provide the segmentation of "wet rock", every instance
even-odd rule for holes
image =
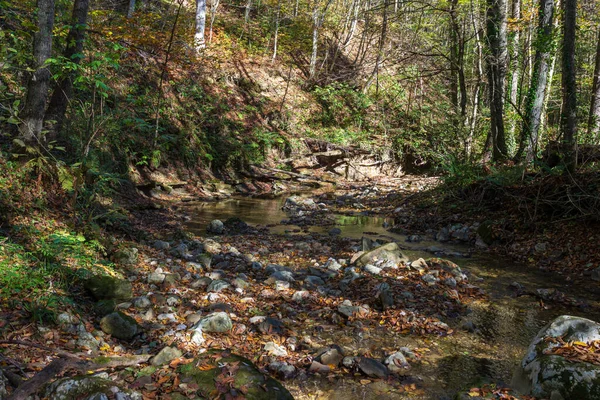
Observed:
[[[292,365],[291,365],[286,362],[276,361],[270,363],[268,367],[270,371],[271,371],[277,376],[283,379],[290,379],[294,376],[296,372],[296,368]]]
[[[214,280],[210,282],[210,283],[207,287],[207,292],[219,293],[220,292],[230,287],[229,283],[223,280]]]
[[[270,355],[278,357],[283,357],[288,355],[288,353],[284,346],[277,345],[276,343],[272,342],[267,342],[264,347],[264,350]]]
[[[345,355],[343,350],[339,345],[332,344],[332,345],[319,349],[315,357],[315,360],[320,363],[326,365],[330,365],[339,366],[343,359]]]
[[[75,399],[98,400],[110,399],[127,400],[142,400],[142,394],[119,387],[114,381],[97,376],[75,376],[77,377],[59,379],[48,386],[45,392],[45,397],[54,400],[71,400]]]
[[[84,286],[87,291],[97,300],[114,300],[121,301],[130,300],[132,297],[132,285],[129,281],[108,276],[93,276],[85,281]]]
[[[133,305],[138,309],[146,309],[152,306],[152,303],[150,299],[146,296],[142,296],[135,298],[133,301]]]
[[[342,232],[343,231],[339,228],[336,227],[329,230],[328,233],[331,236],[337,236],[341,234]]]
[[[170,248],[170,243],[165,241],[157,240],[155,242],[154,240],[153,247],[157,250],[162,251],[166,250]]]
[[[208,233],[220,235],[224,233],[225,231],[225,227],[222,221],[215,219],[210,222],[206,229]]]
[[[564,315],[557,318],[541,330],[531,343],[527,352],[513,378],[512,386],[521,392],[542,398],[561,399],[600,399],[600,366],[584,362],[576,362],[566,361],[561,355],[545,354],[559,344],[546,340],[550,338],[561,338],[566,342],[578,341],[585,342],[600,340],[600,324],[585,318]]]
[[[180,357],[183,355],[182,351],[174,347],[167,346],[163,348],[160,352],[151,359],[151,364],[155,366],[161,366],[170,363],[171,361]]]
[[[378,261],[390,261],[396,264],[400,264],[409,261],[401,252],[397,244],[393,242],[381,246],[376,248],[361,255],[355,262],[356,265],[360,267],[369,264],[374,264]]]
[[[413,243],[418,243],[422,241],[424,239],[419,235],[411,235],[406,238],[407,243],[408,242]]]
[[[299,196],[294,195],[289,197],[286,199],[282,209],[292,215],[303,215],[302,211],[309,211],[318,209],[317,204],[310,198],[303,198]]]
[[[285,325],[279,320],[273,318],[267,317],[258,324],[258,329],[261,333],[266,334],[275,334],[282,335],[285,329]]]
[[[211,333],[212,332],[227,332],[231,330],[233,326],[231,319],[227,313],[223,312],[216,312],[208,315],[200,320],[196,325],[197,327],[201,327],[202,331]]]
[[[389,375],[389,371],[387,367],[379,361],[369,358],[365,357],[361,357],[357,364],[358,369],[364,374],[372,378],[385,378]]]
[[[114,259],[116,263],[126,266],[131,266],[137,264],[138,260],[138,249],[134,247],[122,249],[116,252],[114,256]]]
[[[390,372],[398,374],[399,373],[403,373],[411,367],[407,360],[403,352],[399,351],[392,354],[385,359],[384,363],[387,367]]]
[[[448,228],[447,227],[443,227],[445,228],[442,228],[437,232],[434,239],[440,242],[446,242],[450,240],[450,232]]]
[[[309,368],[309,372],[318,373],[328,373],[332,370],[331,369],[328,365],[325,365],[317,361],[312,361],[312,362]]]
[[[211,398],[212,394],[219,392],[216,386],[217,378],[222,373],[223,369],[237,364],[237,368],[230,368],[232,381],[230,387],[241,393],[240,388],[245,388],[244,397],[248,399],[265,400],[294,400],[291,395],[279,382],[265,374],[261,373],[257,367],[248,359],[232,354],[228,351],[220,350],[211,350],[201,355],[191,363],[179,366],[178,371],[181,377],[182,382],[191,381],[198,385],[196,395],[201,398]],[[214,368],[207,368],[199,369],[195,365],[214,366]]]
[[[141,328],[133,318],[119,311],[110,314],[102,318],[100,322],[100,326],[103,332],[119,339],[128,340],[132,339],[136,335],[141,332]]]

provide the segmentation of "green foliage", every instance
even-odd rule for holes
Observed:
[[[313,92],[317,100],[321,104],[323,111],[319,118],[321,123],[325,126],[336,126],[342,128],[347,128],[351,126],[361,129],[366,125],[366,114],[368,109],[372,103],[370,98],[346,83],[340,83],[336,82],[323,87],[316,86]]]

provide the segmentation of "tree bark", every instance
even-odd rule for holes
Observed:
[[[87,19],[89,7],[89,0],[75,0],[72,13],[71,22],[71,27],[67,37],[66,47],[63,53],[64,58],[75,64],[79,64],[83,56],[83,49]],[[73,80],[77,74],[72,70],[59,80],[52,94],[46,113],[46,121],[54,120],[55,124],[52,128],[50,135],[51,140],[55,134],[59,132],[63,124],[66,111],[73,93]]]
[[[562,85],[563,96],[561,120],[564,148],[564,152],[563,156],[567,170],[573,171],[576,163],[576,158],[574,152],[575,148],[575,139],[577,135],[577,97],[575,50],[576,21],[577,5],[577,0],[563,0],[563,11],[564,19],[563,24]]]
[[[135,13],[135,8],[136,0],[129,0],[127,13],[127,17],[128,19],[132,18],[134,11]]]
[[[597,48],[596,51],[595,67],[593,81],[592,92],[588,124],[588,133],[591,139],[595,139],[597,140],[600,133],[600,27],[599,27]]]
[[[520,36],[521,4],[521,0],[513,0],[512,5],[512,19],[516,25],[511,40],[512,44],[510,62],[511,75],[510,84],[510,99],[511,107],[515,107],[518,115],[520,111],[518,101],[520,69],[520,62],[519,58],[520,54]],[[510,122],[509,134],[514,137],[516,126],[516,119],[512,118]]]
[[[196,0],[196,5],[195,28],[194,43],[196,51],[199,52],[206,47],[205,40],[206,9],[206,0]]]
[[[493,160],[498,161],[507,157],[507,150],[505,137],[504,116],[504,107],[505,81],[508,61],[507,40],[506,0],[487,0],[488,4],[487,13],[487,37],[490,49],[490,54],[488,58],[488,74],[490,101],[490,118],[491,122],[490,133],[490,143],[492,147],[492,154]]]
[[[52,46],[52,32],[54,24],[54,9],[55,5],[54,0],[38,0],[37,5],[38,29],[34,36],[33,54],[35,63],[34,67],[35,71],[29,81],[27,87],[27,94],[23,111],[23,122],[20,128],[20,135],[24,142],[29,143],[40,142],[48,94],[49,82],[51,74],[47,67],[44,65],[47,59],[51,56]]]
[[[536,50],[534,61],[534,68],[530,86],[527,97],[525,115],[522,129],[519,150],[516,158],[520,158],[523,151],[526,147],[526,162],[528,163],[532,161],[538,148],[539,133],[548,83],[548,79],[555,47],[554,43],[553,22],[555,10],[554,0],[540,0],[539,11],[539,24],[537,38],[534,46]]]

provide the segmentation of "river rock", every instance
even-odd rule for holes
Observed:
[[[367,316],[370,311],[366,305],[357,306],[353,306],[350,300],[344,300],[338,307],[338,312],[343,315],[349,318],[353,316],[356,317],[363,318]]]
[[[231,319],[227,313],[223,312],[216,312],[208,315],[200,320],[196,325],[197,327],[201,327],[202,331],[207,332],[227,332],[231,330],[233,326]]]
[[[553,400],[570,399],[579,399],[596,400],[600,399],[600,366],[584,362],[574,362],[568,361],[560,355],[544,354],[559,344],[545,339],[562,337],[565,342],[577,341],[586,342],[600,340],[600,324],[585,318],[564,315],[557,318],[541,330],[531,343],[522,361],[513,378],[512,386],[520,392],[542,398],[549,398]]]
[[[224,225],[228,232],[234,234],[240,234],[248,231],[249,227],[247,223],[241,219],[237,217],[232,217],[227,219],[224,223]]]
[[[447,227],[443,227],[436,233],[435,238],[437,241],[442,242],[446,242],[450,240],[450,232],[448,228]]]
[[[386,378],[389,374],[389,370],[385,365],[378,361],[370,358],[365,357],[361,357],[357,364],[359,370],[366,375],[372,378]]]
[[[137,264],[138,260],[138,249],[134,247],[130,248],[127,248],[119,250],[114,254],[114,261],[119,264],[127,266],[131,266]]]
[[[157,354],[151,359],[151,364],[157,366],[161,366],[170,363],[171,361],[180,357],[183,355],[182,351],[174,347],[166,346]]]
[[[208,233],[215,234],[219,235],[224,233],[225,231],[225,227],[222,221],[215,219],[210,222],[206,229]]]
[[[282,281],[290,282],[294,282],[295,280],[291,271],[281,270],[273,272],[270,276],[270,278],[275,280]]]
[[[132,285],[129,281],[108,276],[92,276],[84,282],[85,289],[97,300],[118,300],[123,301],[132,299]]]
[[[274,373],[277,376],[283,379],[289,379],[293,377],[296,372],[296,368],[292,365],[291,365],[286,362],[275,361],[268,364],[268,369]]]
[[[75,399],[98,400],[110,399],[129,400],[142,400],[142,395],[136,392],[125,389],[120,387],[112,380],[97,376],[75,376],[77,377],[59,379],[48,386],[45,392],[45,397],[54,400],[71,400]]]
[[[317,276],[310,275],[305,278],[305,283],[308,288],[312,288],[325,285],[325,282],[321,278]]]
[[[284,357],[288,355],[287,351],[284,346],[277,345],[276,343],[272,342],[267,342],[264,347],[264,350],[270,355],[278,357]]]
[[[201,398],[210,398],[219,392],[216,386],[217,377],[223,373],[224,368],[230,371],[232,380],[229,384],[231,389],[235,389],[239,393],[244,393],[244,398],[259,400],[293,400],[293,396],[276,380],[263,373],[249,360],[225,350],[210,350],[198,356],[193,362],[177,367],[182,382],[191,381],[198,385],[195,395]],[[203,365],[201,370],[197,365]]]
[[[149,274],[148,273],[147,280],[148,284],[153,284],[158,285],[163,283],[165,279],[166,275],[162,273],[162,269],[156,271]]]
[[[133,301],[133,305],[138,309],[146,309],[152,306],[152,303],[150,299],[146,296],[142,296],[135,298]]]
[[[425,274],[427,275],[423,275],[421,279],[430,286],[431,286],[435,285],[438,279],[436,278],[431,274]]]
[[[402,373],[409,369],[411,365],[407,361],[405,356],[401,350],[392,354],[385,359],[384,363],[387,367],[392,373]]]
[[[222,291],[230,287],[229,283],[223,280],[215,280],[211,281],[207,288],[207,292],[212,292],[217,293]]]
[[[204,288],[205,288],[210,285],[210,284],[212,281],[212,279],[208,277],[204,276],[205,277],[201,277],[193,282],[192,282],[190,286],[195,289]]]
[[[326,365],[330,365],[339,366],[345,356],[344,351],[340,346],[334,344],[329,346],[319,349],[315,357],[315,360],[322,364]]]
[[[165,241],[157,240],[155,242],[154,240],[153,247],[157,250],[162,251],[166,250],[170,248],[170,243]]]
[[[370,264],[368,264],[363,267],[364,271],[374,275],[380,275],[382,270],[383,269]]]
[[[309,291],[303,290],[301,291],[296,291],[292,296],[292,301],[299,303],[303,302],[305,300],[309,299],[310,297],[311,296]]]
[[[135,335],[141,332],[141,328],[133,318],[119,311],[109,314],[100,320],[100,326],[103,332],[119,339],[128,340],[132,339]]]
[[[409,261],[401,252],[397,244],[393,242],[378,247],[373,250],[366,252],[356,259],[355,264],[360,267],[369,264],[374,264],[378,261],[391,261],[397,264]]]

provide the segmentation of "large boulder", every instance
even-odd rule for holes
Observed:
[[[132,266],[137,264],[138,260],[138,249],[134,247],[130,248],[125,248],[117,251],[114,255],[114,261],[119,264],[126,266]]]
[[[235,355],[223,350],[211,350],[202,354],[193,362],[179,367],[178,371],[183,383],[193,382],[199,386],[195,394],[202,398],[213,398],[215,393],[220,393],[224,399],[227,395],[242,394],[247,400],[293,400],[292,395],[276,380],[260,372],[258,368],[250,361],[243,357]],[[219,376],[230,376],[234,380],[225,385],[219,385]]]
[[[132,285],[129,281],[109,276],[92,276],[84,282],[85,289],[97,300],[119,300],[124,301],[132,299]]]
[[[132,339],[136,335],[141,332],[141,328],[133,318],[119,311],[109,314],[100,320],[100,326],[103,332],[119,339],[128,340]]]
[[[376,265],[379,262],[385,262],[389,261],[398,264],[408,261],[408,258],[402,254],[397,244],[393,242],[378,247],[370,251],[366,252],[356,259],[355,264],[360,267],[370,264]]]
[[[45,393],[45,397],[54,400],[62,400],[83,399],[87,400],[106,399],[137,400],[142,400],[142,395],[133,391],[121,388],[111,380],[96,376],[78,376],[70,378],[64,378],[56,381],[49,385]]]
[[[542,398],[549,398],[553,400],[570,399],[582,399],[591,400],[600,399],[600,366],[584,362],[578,362],[570,361],[559,355],[547,353],[560,344],[548,339],[561,337],[565,342],[579,341],[586,342],[600,340],[600,324],[584,318],[564,315],[557,318],[541,330],[531,343],[524,358],[513,377],[512,386],[523,393]]]

